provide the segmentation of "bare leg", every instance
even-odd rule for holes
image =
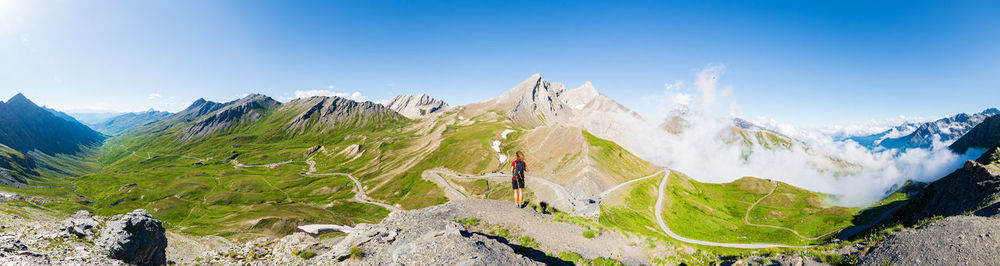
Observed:
[[[518,188],[516,192],[517,202],[519,206],[523,204],[524,201],[523,196],[523,189]]]
[[[518,197],[518,189],[514,189],[513,192],[513,200],[515,204],[519,204]]]

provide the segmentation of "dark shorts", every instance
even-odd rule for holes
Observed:
[[[525,182],[523,177],[518,177],[520,178],[512,178],[512,188],[515,189],[523,189],[525,186]]]

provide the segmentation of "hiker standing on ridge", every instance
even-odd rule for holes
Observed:
[[[516,151],[516,160],[512,164],[513,171],[512,182],[512,186],[514,193],[514,201],[519,208],[523,208],[523,190],[525,186],[525,178],[526,164],[524,161],[524,154],[520,151]]]

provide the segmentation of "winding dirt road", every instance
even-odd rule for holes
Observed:
[[[664,192],[663,192],[670,178],[666,177],[660,182],[655,208],[655,217],[660,228],[667,235],[682,242],[701,245],[732,248],[749,249],[778,248],[809,248],[814,246],[792,246],[779,244],[765,243],[741,244],[743,243],[722,243],[697,240],[683,237],[675,233],[666,225],[662,216]]]
[[[773,194],[776,190],[779,184],[770,181],[775,184],[775,185],[770,192],[763,197],[759,199],[748,208],[745,215],[744,219],[744,223],[751,226],[764,227],[778,229],[788,231],[803,239],[815,241],[823,237],[838,231],[839,229],[831,231],[816,237],[805,237],[795,230],[788,228],[780,226],[761,224],[754,224],[749,221],[749,216],[752,209],[761,202],[765,199]]]
[[[306,162],[310,167],[308,172],[301,173],[304,175],[313,177],[326,176],[336,176],[336,175],[348,177],[354,184],[357,189],[357,192],[355,196],[355,200],[361,202],[380,206],[392,212],[396,211],[400,211],[401,209],[391,205],[371,200],[367,195],[361,182],[356,178],[352,175],[347,173],[329,173],[315,174],[316,169],[315,166],[315,160],[314,162],[311,157],[306,160]]]

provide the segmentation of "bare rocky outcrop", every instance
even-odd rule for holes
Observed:
[[[166,265],[166,259],[165,250],[167,246],[167,239],[164,235],[165,231],[160,221],[153,219],[146,210],[138,209],[109,222],[102,231],[100,238],[96,241],[96,245],[103,248],[108,256],[131,264],[144,265]]]
[[[412,95],[398,95],[391,99],[386,105],[390,109],[408,118],[414,119],[428,116],[432,114],[444,111],[449,109],[448,104],[441,100],[431,97],[426,94],[421,94],[416,96]]]
[[[62,228],[66,233],[79,238],[89,238],[98,232],[99,224],[88,211],[84,210],[75,212],[69,219],[62,222]]]
[[[61,221],[50,212],[39,209],[27,208],[20,208],[17,215],[0,215],[0,265],[167,265],[165,257],[166,238],[160,222],[152,218],[143,210],[136,210],[131,213],[110,218],[91,215],[88,211],[79,211]]]
[[[894,220],[899,221],[906,225],[912,225],[921,220],[936,216],[951,216],[978,211],[984,208],[996,208],[997,201],[1000,194],[1000,170],[994,165],[987,165],[974,161],[967,161],[963,167],[944,177],[930,184],[911,199],[898,211]]]
[[[950,149],[958,153],[964,153],[971,148],[993,148],[1000,145],[1000,115],[993,115],[993,116],[986,118],[949,146]]]
[[[325,253],[321,254],[314,259],[319,262],[341,262],[350,258],[352,247],[362,251],[361,259],[354,261],[348,261],[347,264],[363,264],[378,265],[391,264],[414,265],[542,265],[514,252],[511,247],[482,235],[469,233],[462,225],[443,217],[437,218],[434,213],[447,212],[447,208],[439,207],[432,207],[417,211],[395,212],[377,225],[362,224],[356,227],[351,233]]]
[[[993,217],[963,216],[955,216],[934,222],[916,229],[901,231],[889,236],[874,247],[862,257],[860,265],[995,265],[1000,259],[1000,227],[1000,219]]]
[[[528,79],[522,82],[512,89],[504,93],[497,99],[497,103],[509,110],[507,115],[510,120],[521,125],[528,126],[535,126],[555,123],[568,119],[572,116],[572,109],[564,103],[559,97],[565,90],[563,83],[551,83],[541,78],[541,74],[534,74]]]

